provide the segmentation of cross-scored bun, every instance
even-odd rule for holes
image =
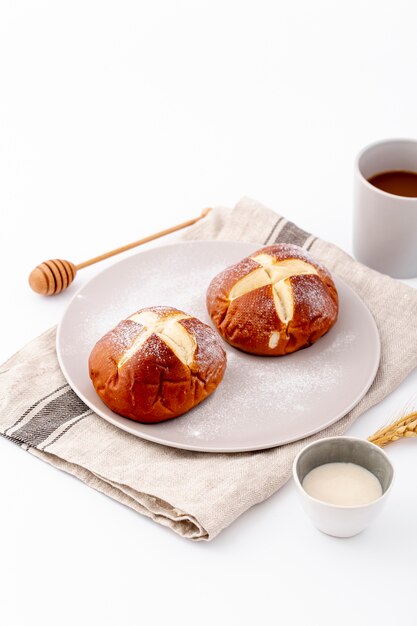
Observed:
[[[160,306],[142,309],[121,322],[98,341],[91,353],[89,360],[90,376],[96,391],[105,404],[114,412],[137,421],[149,423],[164,421],[179,416],[197,405],[214,391],[222,379],[226,365],[226,354],[213,330],[198,319],[174,308]]]
[[[246,352],[262,355],[285,355],[312,344],[329,330],[336,321],[338,312],[338,295],[330,273],[309,254],[300,247],[290,244],[276,244],[261,249],[234,265],[224,270],[213,279],[207,291],[207,305],[208,311],[219,332],[228,343]]]

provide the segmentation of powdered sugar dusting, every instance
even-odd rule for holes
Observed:
[[[235,450],[265,447],[298,438],[323,427],[345,412],[365,391],[375,372],[375,330],[372,319],[359,298],[343,283],[335,279],[340,299],[339,318],[334,327],[311,347],[283,357],[262,357],[245,354],[220,341],[227,354],[228,362],[223,381],[211,396],[185,415],[160,424],[144,425],[117,416],[97,401],[97,397],[89,379],[87,364],[89,354],[96,341],[112,327],[139,309],[162,304],[174,307],[198,318],[213,327],[205,306],[206,290],[213,277],[226,267],[253,253],[259,246],[247,244],[216,242],[195,242],[152,249],[115,265],[88,284],[70,306],[62,324],[60,345],[61,357],[74,388],[97,410],[108,419],[145,437],[155,438],[168,444],[207,450]]]
[[[197,432],[199,437],[210,439],[217,437],[219,433],[227,431],[231,434],[238,428],[252,429],[255,421],[257,429],[261,426],[269,428],[271,424],[271,415],[275,415],[277,420],[296,424],[302,414],[308,413],[321,395],[325,404],[325,394],[343,384],[343,364],[334,358],[342,347],[348,347],[354,340],[353,334],[348,337],[340,338],[335,345],[331,343],[323,350],[314,350],[314,346],[300,353],[281,357],[262,357],[246,355],[230,347],[226,348],[228,359],[228,367],[222,384],[216,392],[215,420],[213,414],[213,407],[208,403],[191,412],[187,419],[178,424],[179,428],[189,434]],[[301,353],[304,358],[297,358]],[[306,361],[308,350],[310,355]]]

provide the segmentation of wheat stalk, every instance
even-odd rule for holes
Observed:
[[[413,412],[401,417],[392,423],[376,432],[368,438],[369,441],[381,447],[405,437],[417,437],[417,412]]]

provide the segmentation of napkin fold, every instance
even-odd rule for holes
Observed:
[[[98,416],[79,399],[66,382],[58,365],[55,350],[55,329],[51,329],[32,341],[0,367],[0,433],[35,456],[77,477],[87,484],[187,538],[194,540],[211,540],[245,511],[275,493],[290,477],[293,458],[307,442],[319,437],[342,434],[365,411],[388,395],[417,364],[417,291],[391,278],[363,266],[337,247],[313,236],[255,201],[244,198],[231,210],[220,208],[187,231],[186,239],[215,239],[253,241],[255,245],[282,242],[294,243],[308,250],[354,289],[370,308],[378,327],[382,346],[380,367],[371,388],[355,408],[336,423],[320,433],[302,441],[263,451],[232,454],[208,454],[175,449],[139,439],[114,427]]]

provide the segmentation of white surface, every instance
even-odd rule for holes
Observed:
[[[255,252],[258,246],[251,243],[214,241],[208,242],[184,242],[142,251],[107,268],[79,290],[62,317],[57,333],[57,355],[67,381],[88,406],[111,423],[130,433],[151,441],[184,449],[211,452],[240,452],[272,447],[300,439],[323,429],[348,412],[363,397],[375,378],[380,358],[380,341],[375,322],[366,306],[353,290],[340,279],[334,277],[339,297],[339,316],[333,328],[312,346],[281,359],[247,354],[230,346],[218,336],[227,354],[227,365],[223,380],[215,392],[185,416],[157,424],[142,424],[116,414],[105,405],[92,386],[87,365],[91,351],[98,340],[121,321],[139,309],[156,305],[172,306],[196,317],[214,328],[206,307],[206,289],[217,274]],[[276,384],[286,380],[288,385]]]
[[[76,262],[199,213],[206,205],[232,205],[245,193],[282,212],[305,228],[350,250],[353,162],[359,148],[380,137],[417,136],[415,66],[417,5],[412,1],[296,2],[195,1],[183,2],[62,2],[3,0],[0,6],[0,252],[2,288],[2,360],[42,330],[58,321],[71,292],[49,301],[29,292],[26,283],[28,271],[43,259],[59,256]],[[191,544],[28,455],[5,440],[0,440],[1,506],[0,613],[3,624],[117,624],[162,623],[274,624],[341,624],[415,624],[416,534],[417,491],[415,487],[416,442],[407,440],[386,449],[396,468],[396,482],[386,508],[372,527],[351,540],[331,539],[315,530],[300,509],[292,483],[242,517],[210,544]],[[413,373],[388,399],[361,417],[348,434],[365,437],[403,408],[417,390],[417,371]],[[78,275],[78,286],[98,270],[90,267]]]

